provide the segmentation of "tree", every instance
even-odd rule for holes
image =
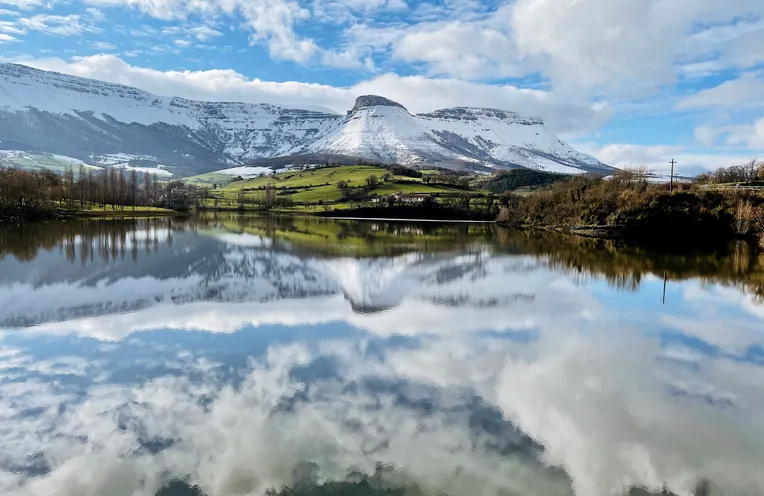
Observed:
[[[124,210],[126,191],[126,182],[125,178],[124,169],[120,169],[118,176],[118,201],[120,205],[122,210]]]
[[[94,174],[92,168],[87,171],[87,201],[91,203],[91,204],[97,201],[95,196],[96,194],[94,180]]]
[[[74,175],[73,170],[71,165],[66,167],[64,174],[64,183],[65,199],[67,207],[71,208],[73,205],[75,194],[75,190]]]
[[[131,169],[129,175],[129,188],[131,199],[132,209],[135,210],[137,190],[138,186],[138,182],[137,173],[135,169]]]
[[[158,178],[156,174],[152,174],[151,178],[152,196],[153,201],[155,206],[159,199],[158,197],[159,183]]]
[[[344,190],[348,188],[348,184],[347,181],[342,180],[337,182],[337,188],[341,190]]]
[[[382,176],[383,181],[385,182],[389,182],[393,178],[393,174],[390,172],[385,172]]]
[[[113,167],[109,169],[108,175],[108,179],[109,201],[112,206],[112,210],[116,210],[116,203],[118,183],[117,174],[116,170]]]
[[[266,210],[270,209],[274,206],[276,199],[276,192],[272,184],[265,187],[265,192],[263,200],[263,205]]]
[[[78,181],[77,181],[80,205],[80,209],[84,209],[84,206],[87,188],[87,178],[84,165],[80,164],[78,174]]]
[[[146,205],[150,206],[152,205],[151,184],[152,184],[151,175],[147,173],[144,173],[144,189],[145,201]]]
[[[372,174],[373,175],[369,175],[366,179],[366,183],[368,187],[373,188],[377,185],[379,181],[377,176]]]

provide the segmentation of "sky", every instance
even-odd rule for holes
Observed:
[[[397,100],[414,113],[458,105],[501,108],[544,118],[549,128],[578,148],[611,165],[647,165],[656,172],[667,172],[671,158],[678,160],[678,174],[691,174],[764,156],[764,2],[758,0],[237,0],[0,0],[0,60],[135,86],[157,94],[208,100],[226,100],[327,107],[343,114],[360,94],[375,93]]]

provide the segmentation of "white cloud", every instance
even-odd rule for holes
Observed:
[[[81,23],[81,15],[73,14],[64,16],[58,15],[41,14],[30,18],[23,18],[19,19],[19,24],[29,30],[38,31],[53,35],[66,36],[72,36],[81,34],[88,31],[95,31],[95,29],[87,23]]]
[[[755,0],[733,0],[727,3],[714,0],[646,0],[638,3],[628,0],[581,0],[569,1],[562,5],[557,0],[519,0],[513,5],[511,22],[520,54],[547,58],[542,67],[557,85],[566,87],[640,90],[674,82],[677,62],[701,59],[708,55],[709,50],[719,50],[719,44],[703,44],[689,36],[696,25],[720,25],[735,23],[738,19],[764,14],[764,4]],[[747,46],[749,52],[755,51],[754,46]],[[734,41],[736,37],[732,36],[726,41]]]
[[[16,34],[21,35],[26,34],[26,30],[18,26],[16,23],[8,21],[0,21],[0,33],[12,34]]]
[[[720,138],[724,138],[724,143],[729,146],[744,146],[754,150],[764,150],[764,118],[760,118],[751,124],[742,124],[719,126],[712,126],[708,125],[700,126],[695,129],[695,136],[698,141],[708,146],[714,146]]]
[[[678,110],[708,107],[729,108],[738,107],[742,105],[761,105],[764,100],[764,81],[761,73],[746,73],[735,79],[723,82],[717,86],[699,91],[678,101],[676,106]]]
[[[15,8],[22,10],[30,10],[37,7],[44,6],[49,6],[53,0],[0,0],[0,5],[9,5]]]
[[[10,35],[2,33],[0,33],[0,44],[5,43],[17,42],[20,41],[16,38]]]
[[[12,17],[16,17],[20,15],[19,12],[6,9],[0,9],[0,16]]]
[[[202,26],[197,26],[186,29],[186,31],[195,37],[199,41],[205,42],[217,37],[222,36],[223,33],[219,31],[208,26],[200,25]]]
[[[109,42],[98,41],[100,42],[96,42],[92,43],[92,46],[97,50],[107,51],[111,51],[116,49],[116,45],[113,44]]]
[[[306,62],[319,52],[319,48],[313,40],[301,37],[295,33],[295,25],[310,18],[310,11],[303,8],[294,0],[169,0],[165,1],[147,0],[86,0],[91,4],[109,6],[128,6],[133,7],[153,17],[164,20],[185,19],[191,15],[209,16],[218,14],[233,15],[242,15],[246,24],[253,32],[250,38],[251,43],[263,43],[267,46],[272,57],[300,62]],[[208,33],[200,33],[204,41],[214,36],[211,29]]]
[[[190,46],[192,42],[188,40],[180,39],[175,39],[173,42],[174,45],[178,47],[183,48]]]
[[[407,29],[404,34],[393,42],[392,56],[396,59],[412,62],[424,62],[428,64],[428,71],[433,74],[450,75],[467,79],[498,79],[507,77],[524,75],[525,68],[520,64],[516,46],[510,34],[479,23],[450,22],[445,24],[438,23],[424,28],[417,26]]]
[[[432,79],[420,76],[403,77],[393,74],[385,74],[349,87],[336,87],[312,83],[251,80],[232,70],[182,71],[163,71],[133,66],[113,55],[99,55],[65,61],[61,59],[38,59],[24,62],[31,66],[133,86],[161,95],[180,96],[199,100],[261,102],[298,106],[305,105],[329,107],[341,113],[352,107],[356,97],[363,94],[379,94],[400,102],[414,112],[430,111],[434,109],[455,106],[469,106],[490,107],[513,110],[522,114],[543,117],[550,128],[560,132],[579,133],[600,127],[610,116],[610,109],[605,105],[574,101],[550,92],[506,86],[480,84],[450,79]]]
[[[655,145],[651,146],[630,144],[611,144],[603,146],[598,146],[584,143],[572,144],[583,152],[591,154],[603,162],[617,167],[632,166],[647,166],[650,171],[659,174],[669,174],[671,168],[669,161],[673,159],[677,161],[674,173],[680,175],[693,176],[699,173],[748,162],[755,157],[750,153],[743,151],[723,152],[714,152],[705,150],[695,151],[682,145]]]

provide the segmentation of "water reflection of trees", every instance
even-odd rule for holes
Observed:
[[[468,245],[500,253],[535,256],[550,268],[564,273],[582,284],[594,278],[604,278],[612,287],[629,291],[637,291],[646,276],[665,278],[669,281],[693,278],[740,288],[764,300],[764,254],[754,245],[742,242],[712,247],[695,247],[637,246],[617,241],[567,236],[551,233],[509,230],[486,224],[456,224],[342,220],[308,217],[264,216],[219,212],[190,219],[165,218],[34,223],[0,228],[0,259],[10,255],[21,261],[32,261],[42,251],[60,250],[70,262],[85,264],[98,258],[105,261],[129,258],[136,260],[143,254],[155,252],[163,245],[172,245],[174,233],[180,231],[215,230],[256,235],[272,240],[276,248],[318,256],[392,256],[415,251],[464,251]]]
[[[697,278],[709,283],[716,283],[740,288],[764,300],[764,255],[756,245],[742,241],[718,246],[639,246],[621,241],[567,236],[551,233],[498,229],[497,234],[497,243],[504,251],[536,255],[552,269],[564,272],[580,282],[587,282],[593,278],[604,278],[613,287],[624,290],[637,291],[646,276],[665,278],[670,281]]]
[[[162,244],[172,245],[174,231],[192,229],[193,225],[168,218],[161,219],[89,220],[67,222],[33,223],[16,226],[6,226],[0,229],[0,260],[8,256],[14,257],[20,261],[32,261],[43,251],[58,251],[64,254],[68,262],[78,261],[84,265],[97,259],[105,261],[124,259],[128,256],[135,262],[140,254],[156,252]]]

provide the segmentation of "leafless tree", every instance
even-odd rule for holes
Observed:
[[[131,169],[129,173],[129,187],[131,198],[132,209],[135,210],[138,185],[137,171],[135,169]]]

